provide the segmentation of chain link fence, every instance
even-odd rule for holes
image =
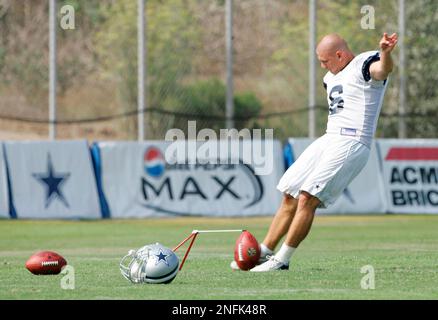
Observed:
[[[98,1],[58,0],[58,8],[69,5],[74,8],[75,29],[58,28],[58,88],[57,139],[126,140],[137,139],[137,0],[104,0]],[[167,130],[174,128],[186,129],[188,120],[196,120],[197,128],[225,129],[226,69],[225,40],[225,0],[146,0],[147,78],[145,124],[146,139],[164,139]],[[273,128],[275,139],[308,135],[308,71],[309,5],[307,0],[234,0],[234,82],[235,124],[236,128]],[[48,0],[0,0],[0,139],[46,139],[48,135]],[[438,82],[438,33],[435,27],[438,21],[438,2],[431,0],[406,1],[406,120],[409,138],[438,138],[438,94],[435,87]],[[328,33],[337,32],[346,39],[354,53],[377,49],[382,32],[398,32],[398,0],[378,1],[317,0],[317,39]],[[396,66],[391,77],[377,131],[377,137],[398,137],[400,83],[397,49],[394,54]],[[328,109],[322,79],[325,71],[318,67],[317,113],[317,135],[325,132]],[[362,10],[366,4],[374,11],[374,27],[364,29],[363,24],[366,14]]]

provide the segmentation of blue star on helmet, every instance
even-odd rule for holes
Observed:
[[[160,248],[159,254],[154,255],[157,257],[156,265],[162,261],[168,266],[169,266],[169,264],[167,260],[167,258],[169,255],[164,254]]]

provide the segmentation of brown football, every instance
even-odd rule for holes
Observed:
[[[237,264],[241,270],[248,270],[254,267],[257,263],[260,257],[260,247],[257,240],[251,233],[247,231],[243,231],[237,240],[235,246],[234,254],[234,258]]]
[[[67,265],[67,262],[62,256],[55,252],[49,251],[42,251],[34,254],[28,259],[25,265],[28,270],[32,273],[36,275],[46,275],[59,274],[64,266]]]

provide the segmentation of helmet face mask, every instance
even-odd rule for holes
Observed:
[[[133,283],[169,283],[177,276],[179,264],[179,259],[172,250],[158,243],[144,246],[137,250],[130,250],[127,255],[122,258],[120,262],[120,271],[124,277]]]

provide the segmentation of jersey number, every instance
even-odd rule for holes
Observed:
[[[344,106],[344,101],[342,97],[343,89],[342,85],[337,85],[339,86],[334,86],[331,91],[329,96],[330,102],[331,100],[329,107],[329,115],[333,115],[334,114],[339,113],[343,110]]]

